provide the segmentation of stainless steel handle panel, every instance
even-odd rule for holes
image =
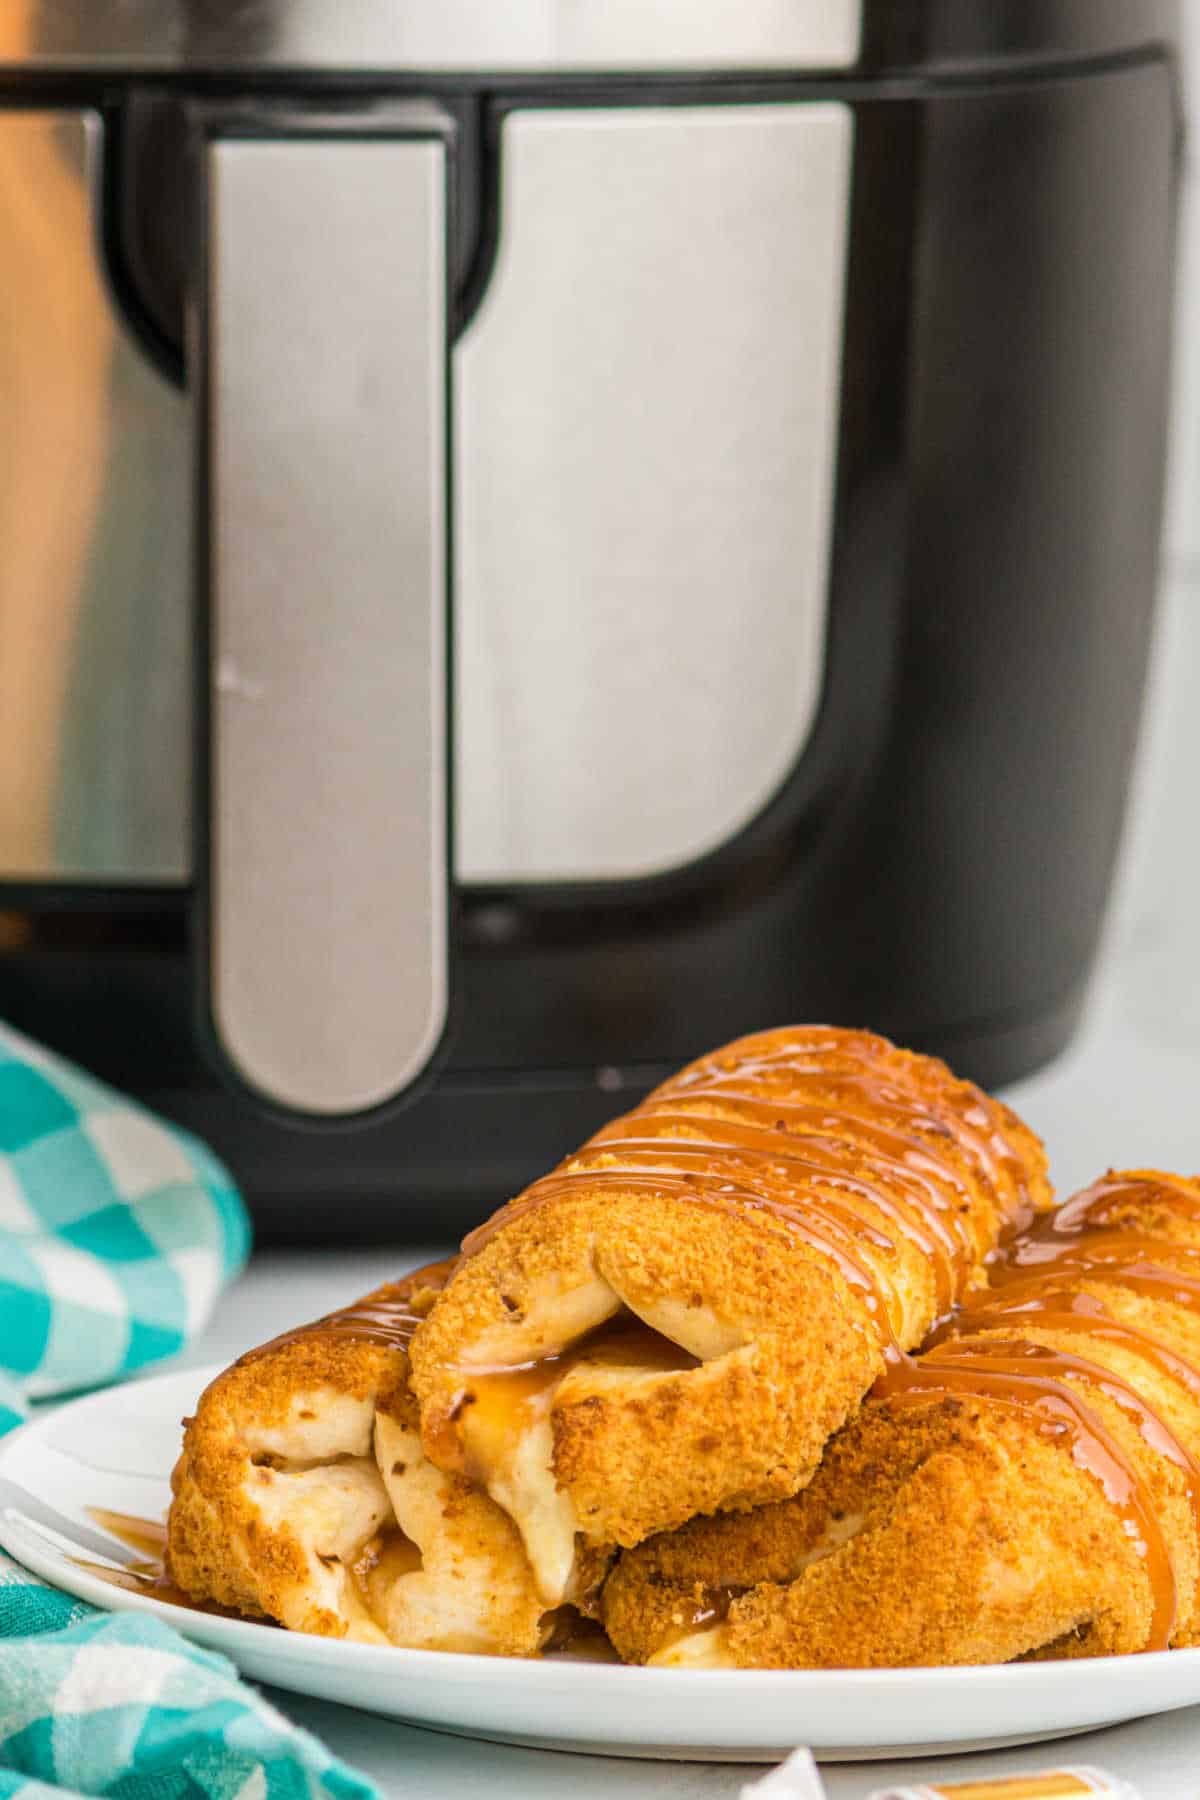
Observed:
[[[198,5],[195,0],[27,0],[10,30],[0,24],[0,67],[13,63],[59,68],[92,65],[153,69],[231,67],[339,68],[371,70],[554,70],[621,68],[839,67],[851,64],[858,55],[862,0],[647,0],[380,0],[239,0],[238,5]]]
[[[0,882],[142,884],[182,882],[190,873],[188,820],[191,741],[189,538],[189,401],[152,368],[130,335],[111,294],[98,250],[105,136],[101,119],[91,111],[0,109],[0,685]]]
[[[611,880],[661,875],[717,849],[763,809],[800,757],[816,720],[824,672],[854,118],[849,106],[830,102],[740,106],[537,109],[508,115],[501,140],[500,238],[492,284],[455,353],[457,870],[464,882]]]
[[[447,1004],[445,255],[446,151],[442,141],[337,137],[215,138],[207,147],[208,264],[206,286],[207,481],[210,572],[209,917],[213,1020],[226,1053],[247,1082],[274,1102],[309,1113],[340,1114],[367,1108],[401,1091],[423,1068],[442,1031]]]

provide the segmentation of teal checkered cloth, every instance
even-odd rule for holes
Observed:
[[[245,1212],[228,1174],[203,1145],[17,1034],[0,1025],[0,1431],[20,1420],[27,1401],[103,1384],[170,1356],[203,1326],[224,1283],[243,1266],[250,1242]]]
[[[68,1796],[113,1796],[113,1800],[378,1800],[370,1782],[334,1759],[315,1738],[290,1724],[240,1679],[225,1658],[191,1645],[154,1616],[101,1613],[41,1584],[0,1554],[0,1800],[68,1800]]]
[[[22,1421],[28,1402],[119,1379],[176,1352],[203,1326],[224,1283],[243,1265],[250,1241],[244,1209],[227,1173],[203,1145],[5,1028],[0,1026],[0,1433]],[[150,1800],[375,1800],[370,1784],[335,1761],[314,1739],[288,1724],[218,1656],[195,1647],[155,1616],[102,1613],[46,1586],[0,1554],[0,1800],[64,1800],[80,1795]]]

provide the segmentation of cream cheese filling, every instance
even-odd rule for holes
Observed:
[[[619,1305],[610,1288],[609,1315],[599,1326],[563,1349],[549,1349],[524,1364],[464,1370],[458,1427],[465,1470],[513,1520],[521,1534],[544,1603],[552,1609],[571,1597],[579,1525],[573,1501],[554,1471],[554,1411],[594,1396],[619,1403],[634,1396],[639,1386],[693,1370],[704,1352],[719,1354],[741,1340],[702,1309],[663,1302],[652,1323]],[[671,1327],[671,1335],[655,1327],[660,1319]]]
[[[703,1629],[687,1632],[673,1640],[648,1659],[646,1666],[669,1668],[727,1668],[735,1666],[728,1648],[727,1628],[722,1622]]]

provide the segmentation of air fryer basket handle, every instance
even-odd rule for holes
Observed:
[[[448,807],[447,700],[448,463],[447,226],[451,124],[435,106],[417,103],[382,113],[205,115],[197,121],[198,257],[189,334],[189,382],[197,403],[201,755],[197,799],[202,1005],[226,1070],[272,1105],[310,1117],[341,1118],[382,1104],[404,1090],[427,1064],[443,1032],[447,1006]]]

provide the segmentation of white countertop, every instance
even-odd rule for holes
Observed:
[[[1007,1096],[1047,1141],[1058,1190],[1067,1192],[1111,1166],[1155,1165],[1190,1172],[1200,1169],[1200,782],[1200,712],[1190,696],[1200,664],[1200,573],[1182,568],[1168,584],[1131,825],[1107,941],[1085,1028],[1070,1051],[1055,1065],[1013,1088]],[[385,1794],[443,1800],[537,1800],[570,1791],[580,1800],[616,1793],[693,1800],[733,1796],[761,1771],[730,1765],[670,1764],[571,1756],[462,1740],[391,1723],[346,1708],[276,1693],[281,1710],[320,1735],[337,1753],[374,1777]],[[1059,1760],[1095,1762],[1128,1777],[1146,1800],[1181,1800],[1200,1791],[1200,1707],[1048,1746],[964,1758],[826,1768],[829,1800],[855,1800],[888,1781],[979,1776],[1048,1766]],[[317,1315],[438,1252],[438,1245],[373,1250],[261,1253],[185,1359],[193,1364],[223,1361],[302,1319]]]

